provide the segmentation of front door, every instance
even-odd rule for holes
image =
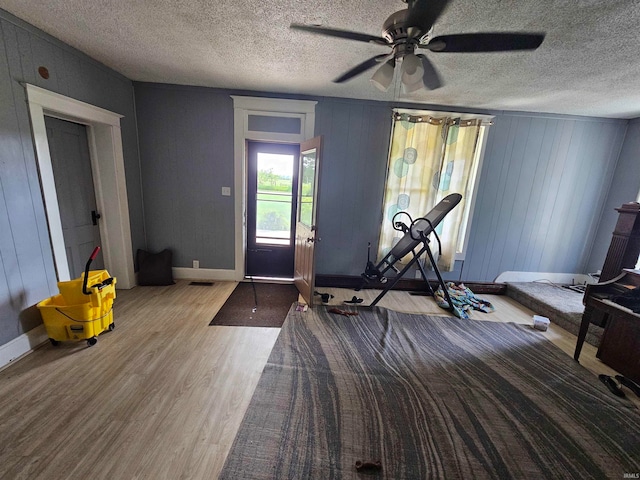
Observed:
[[[88,144],[86,126],[50,117],[45,117],[45,122],[56,191],[61,220],[69,271],[71,278],[78,278],[84,270],[86,264],[95,246],[101,245],[98,223],[99,215],[96,206],[96,200]],[[104,269],[101,252],[92,263],[91,269]]]
[[[315,270],[314,266],[315,250],[315,243],[320,241],[316,222],[317,204],[319,181],[319,169],[321,154],[321,143],[322,137],[316,137],[301,143],[300,148],[300,168],[297,198],[298,206],[296,220],[295,253],[294,282],[302,296],[309,306],[313,305],[315,282]]]
[[[297,182],[298,175],[297,162],[299,155],[299,146],[295,144],[280,144],[249,141],[248,146],[248,165],[247,236],[246,275],[252,276],[293,279],[295,245],[294,244]]]

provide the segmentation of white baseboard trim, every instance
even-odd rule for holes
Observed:
[[[586,274],[568,273],[529,272],[513,271],[505,271],[499,275],[494,281],[495,283],[516,282],[524,282],[547,281],[560,284],[591,284],[597,282],[593,278]]]
[[[173,267],[172,269],[174,278],[181,279],[225,281],[237,281],[236,272],[235,270],[214,269],[205,269],[197,268],[199,269],[180,267]]]
[[[48,340],[48,338],[44,324],[42,324],[1,346],[0,347],[0,370],[10,363],[16,360],[35,349],[35,348]]]

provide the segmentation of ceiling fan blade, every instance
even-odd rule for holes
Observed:
[[[423,83],[426,89],[434,90],[442,86],[442,82],[437,71],[435,67],[429,59],[423,54],[416,55],[422,60],[422,66],[424,71],[423,78]]]
[[[538,48],[542,43],[545,37],[543,33],[472,33],[468,34],[460,34],[444,35],[435,37],[426,45],[418,45],[419,48],[425,48],[435,52],[458,52],[467,53],[490,52],[525,50],[532,50]]]
[[[433,25],[443,12],[450,0],[410,0],[406,20],[407,27],[420,27],[422,33],[426,33]]]
[[[332,81],[335,83],[341,83],[346,81],[362,73],[378,64],[382,62],[389,57],[389,54],[381,54],[373,57],[358,65],[346,72],[342,75],[334,80]]]
[[[335,37],[369,43],[374,43],[384,45],[390,45],[384,38],[362,33],[338,29],[324,27],[313,25],[308,25],[293,23],[291,23],[290,28],[316,34]]]

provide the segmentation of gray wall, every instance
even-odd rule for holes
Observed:
[[[613,231],[619,215],[614,209],[625,203],[636,201],[640,190],[640,117],[630,122],[627,129],[625,138],[613,179],[612,186],[604,203],[599,226],[593,248],[587,266],[588,273],[601,270],[611,241]]]
[[[490,131],[467,254],[462,275],[464,279],[491,281],[500,273],[507,270],[520,271],[585,273],[598,225],[602,208],[608,193],[628,121],[587,118],[552,117],[503,113],[498,115]]]
[[[607,197],[628,121],[593,118],[498,112],[477,112],[497,115],[490,128],[465,262],[457,262],[455,271],[444,274],[445,279],[476,281],[493,281],[502,271],[585,272],[596,234],[603,205]],[[391,107],[377,103],[323,99],[318,105],[317,134],[325,134],[325,142],[319,225],[323,239],[318,247],[317,272],[325,274],[358,275],[365,265],[367,241],[377,244],[391,121]]]
[[[133,90],[129,80],[5,12],[0,10],[0,255],[0,345],[4,344],[41,323],[39,314],[34,306],[37,302],[57,293],[56,277],[35,158],[24,87],[18,82],[25,82],[125,115],[121,122],[133,246],[145,246]],[[36,73],[39,66],[46,66],[51,74],[48,80],[43,79]]]
[[[135,83],[146,229],[148,248],[155,252],[169,247],[173,252],[173,265],[179,267],[192,267],[192,260],[199,260],[200,268],[217,269],[234,269],[234,196],[221,196],[221,186],[234,186],[233,128],[233,102],[228,92],[211,89]]]
[[[367,242],[372,243],[372,255],[376,255],[380,224],[382,220],[382,206],[392,120],[392,107],[383,103],[333,99],[320,99],[316,109],[316,134],[324,136],[321,169],[321,183],[319,193],[318,224],[321,241],[316,248],[316,273],[331,275],[359,275],[363,271],[367,257]]]
[[[622,120],[483,111],[496,114],[495,125],[490,128],[467,256],[446,278],[492,282],[499,273],[509,270],[585,273],[628,123]],[[235,92],[212,89],[135,83],[148,243],[155,249],[170,247],[176,252],[175,266],[191,267],[191,259],[199,259],[201,268],[233,268],[233,200],[220,196],[220,186],[233,184],[233,109],[229,95]],[[378,102],[317,97],[316,134],[324,136],[318,224],[321,241],[317,247],[317,273],[328,275],[359,275],[365,266],[367,241],[377,244],[391,123],[391,104]]]
[[[220,196],[221,186],[233,186],[233,111],[232,94],[267,95],[254,92],[234,92],[226,90],[135,82],[135,87],[145,212],[145,227],[149,249],[156,251],[170,247],[174,252],[174,266],[191,268],[193,259],[199,260],[200,268],[234,269],[234,198]],[[371,214],[379,216],[382,198],[391,120],[391,108],[382,103],[314,98],[319,101],[316,110],[316,131],[324,136],[324,142],[319,217],[321,244],[318,249],[318,273],[340,274],[359,271],[366,259],[366,241],[377,241],[379,218],[371,223]],[[329,252],[346,244],[357,253],[345,263],[345,256],[334,256]],[[370,215],[362,215],[362,204]]]

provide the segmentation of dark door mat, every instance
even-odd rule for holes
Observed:
[[[189,285],[198,286],[213,286],[214,284],[214,282],[201,281],[193,281],[189,283]]]
[[[291,306],[298,298],[298,291],[294,285],[288,284],[248,283],[239,283],[221,309],[208,325],[229,326],[272,327],[277,328],[281,327]],[[253,312],[255,304],[257,296],[257,310]]]

